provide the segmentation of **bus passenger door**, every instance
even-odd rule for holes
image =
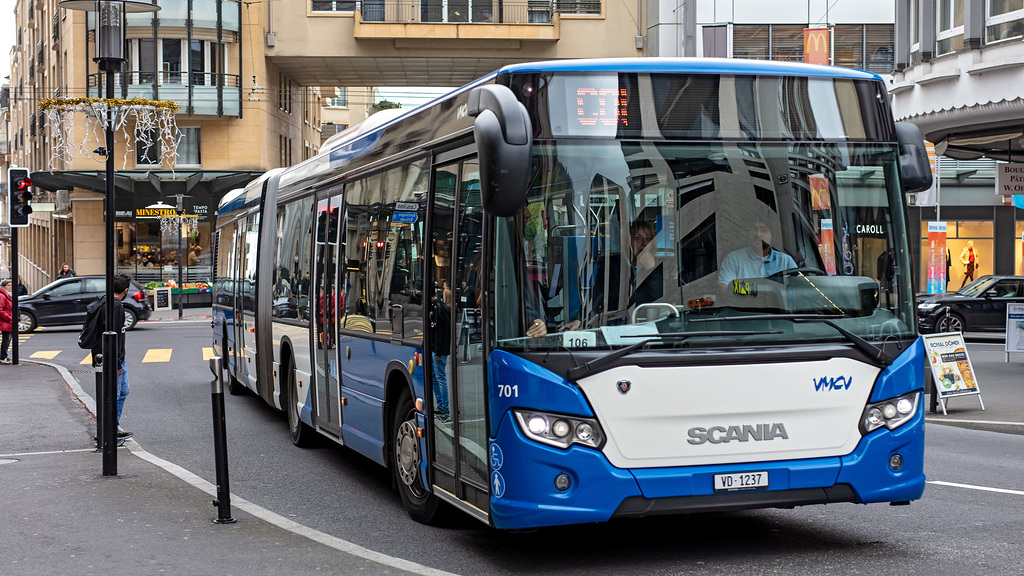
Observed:
[[[337,258],[338,238],[342,196],[338,195],[331,198],[321,198],[317,203],[313,277],[314,281],[313,308],[314,329],[312,333],[315,361],[313,421],[319,428],[341,439],[342,414],[341,410],[339,365],[337,341],[338,279]]]
[[[473,514],[487,513],[490,493],[489,484],[487,416],[487,392],[485,383],[481,315],[481,264],[483,211],[480,203],[478,162],[474,157],[439,166],[434,173],[434,198],[431,235],[433,254],[430,280],[425,289],[435,294],[429,323],[431,351],[427,354],[433,404],[433,483],[457,498]]]
[[[238,378],[250,389],[256,391],[258,373],[256,359],[255,327],[256,321],[256,290],[257,266],[260,220],[260,212],[247,217],[239,230],[241,255],[239,259],[240,272],[239,279],[240,285],[238,303],[241,312],[235,316],[241,321],[236,322],[238,338],[236,342],[241,343],[240,349],[244,358]]]

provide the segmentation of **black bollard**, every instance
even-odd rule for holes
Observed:
[[[226,436],[225,410],[224,405],[222,358],[214,355],[210,360],[210,368],[214,375],[211,385],[212,406],[215,449],[215,459],[217,488],[217,494],[213,504],[218,507],[218,518],[212,522],[219,524],[229,524],[237,521],[231,516]]]

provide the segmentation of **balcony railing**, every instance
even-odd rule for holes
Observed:
[[[573,14],[601,14],[601,1],[575,2],[566,2],[542,0],[513,1],[501,0],[386,0],[362,0],[359,4],[362,23],[445,23],[518,24],[551,24],[554,12]]]
[[[241,108],[241,76],[234,74],[186,72],[182,71],[166,71],[156,72],[136,70],[115,74],[115,94],[127,98],[140,98],[175,101],[179,105],[180,113],[202,115],[216,115],[239,116]],[[90,97],[102,97],[105,93],[104,84],[106,73],[89,74],[88,89]]]

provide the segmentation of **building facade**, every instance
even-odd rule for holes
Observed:
[[[995,175],[998,162],[1024,162],[1024,3],[1020,0],[901,0],[896,3],[895,71],[890,91],[897,120],[911,121],[920,127],[926,139],[934,143],[940,166],[937,190],[919,197],[910,210],[922,287],[927,267],[928,222],[945,222],[950,261],[950,289],[957,289],[964,278],[965,267],[958,258],[970,241],[980,257],[976,274],[1021,274],[1021,246],[1024,233],[1024,197],[1007,195],[996,189]]]
[[[291,164],[316,154],[320,141],[320,89],[301,86],[265,58],[263,42],[247,41],[250,30],[260,40],[263,13],[225,0],[162,0],[160,12],[127,15],[125,65],[114,81],[115,97],[176,102],[179,137],[171,163],[160,148],[174,144],[149,133],[136,135],[132,124],[117,133],[113,152],[116,163],[116,234],[118,269],[144,282],[177,278],[177,263],[180,257],[188,280],[207,280],[210,276],[210,235],[219,198],[273,167]],[[46,98],[105,96],[105,75],[95,65],[94,19],[91,14],[58,8],[58,0],[17,0],[14,5],[18,28],[12,58],[9,139],[9,162],[32,169],[36,192],[33,202],[41,207],[32,214],[30,227],[19,229],[19,273],[32,291],[55,279],[65,261],[80,274],[100,274],[105,270],[103,197],[105,192],[104,156],[80,154],[68,160],[51,154],[62,137],[88,151],[103,146],[103,131],[87,124],[84,113],[59,126],[51,126],[39,103]],[[182,229],[166,220],[179,217],[177,196],[181,195]],[[53,204],[54,211],[42,211],[47,204]]]

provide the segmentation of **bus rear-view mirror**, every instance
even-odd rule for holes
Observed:
[[[901,182],[904,193],[913,193],[928,190],[932,184],[932,174],[927,152],[922,135],[918,127],[908,122],[897,122],[895,125],[899,150],[901,177]]]
[[[530,174],[532,138],[532,126],[526,109],[506,86],[494,84],[477,87],[469,93],[469,115],[475,117],[474,132],[477,145],[480,168],[481,200],[484,209],[498,217],[508,217],[518,212],[525,203]]]

